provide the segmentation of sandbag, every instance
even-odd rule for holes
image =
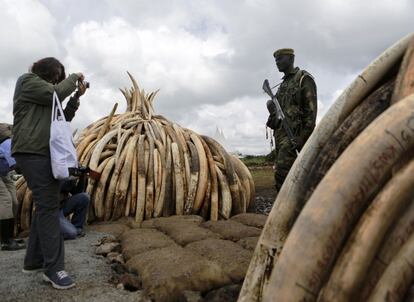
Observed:
[[[204,259],[198,254],[185,248],[174,246],[171,246],[160,249],[155,253],[154,251],[148,251],[135,256],[126,262],[126,266],[128,270],[136,273],[141,277],[144,290],[147,295],[156,302],[171,301],[178,301],[183,298],[181,293],[185,290],[205,292],[218,287],[231,283],[231,280],[217,263]]]
[[[244,225],[244,224],[231,220],[221,220],[217,221],[209,221],[202,224],[203,227],[207,228],[215,233],[220,234],[221,238],[234,241],[238,241],[242,238],[248,237],[259,236],[261,232],[261,229]]]
[[[170,246],[176,245],[176,243],[170,238],[164,234],[154,229],[147,229],[143,228],[141,229],[135,229],[127,231],[122,234],[121,239],[122,253],[126,261],[135,256],[141,253],[155,249]]]
[[[204,258],[218,263],[225,273],[236,283],[243,280],[249,264],[252,255],[252,251],[246,250],[236,243],[226,240],[209,238],[204,240],[199,241],[188,244],[185,248],[195,252],[202,256]]]

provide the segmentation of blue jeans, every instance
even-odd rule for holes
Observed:
[[[60,228],[64,239],[74,239],[82,232],[85,221],[89,203],[90,199],[89,194],[85,193],[79,193],[72,196],[65,200],[59,216]],[[73,214],[71,220],[66,218],[69,214]]]

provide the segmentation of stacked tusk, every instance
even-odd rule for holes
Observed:
[[[179,126],[154,112],[153,101],[158,91],[149,94],[140,89],[132,75],[128,73],[132,83],[132,88],[120,89],[127,101],[127,111],[123,114],[115,114],[118,103],[113,107],[109,115],[86,127],[80,134],[76,143],[80,164],[100,173],[99,180],[90,179],[86,190],[91,196],[91,209],[89,213],[89,220],[105,221],[118,219],[123,216],[132,216],[139,223],[146,219],[163,216],[199,214],[207,219],[216,220],[246,211],[254,199],[254,189],[253,180],[249,171],[240,160],[229,154],[214,140]],[[18,187],[18,197],[21,203],[20,227],[23,231],[29,229],[32,209],[31,194],[22,178]]]

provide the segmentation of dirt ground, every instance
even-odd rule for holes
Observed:
[[[252,175],[253,179],[255,183],[256,191],[256,197],[270,198],[274,199],[276,196],[276,191],[274,187],[274,174],[272,166],[259,166],[255,167],[248,167]]]
[[[95,243],[105,234],[87,230],[86,236],[75,240],[65,241],[65,263],[66,269],[76,282],[76,287],[68,290],[55,290],[49,284],[42,281],[42,273],[26,274],[22,273],[22,269],[25,250],[13,251],[0,251],[0,300],[3,301],[72,301],[107,302],[118,301],[142,301],[142,292],[139,291],[133,292],[118,289],[109,282],[112,275],[111,267],[106,262],[104,257],[95,255]]]

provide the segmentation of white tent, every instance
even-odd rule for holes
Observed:
[[[241,155],[241,153],[232,147],[228,142],[224,134],[223,130],[216,126],[216,130],[215,134],[213,138],[229,153],[240,157]]]

